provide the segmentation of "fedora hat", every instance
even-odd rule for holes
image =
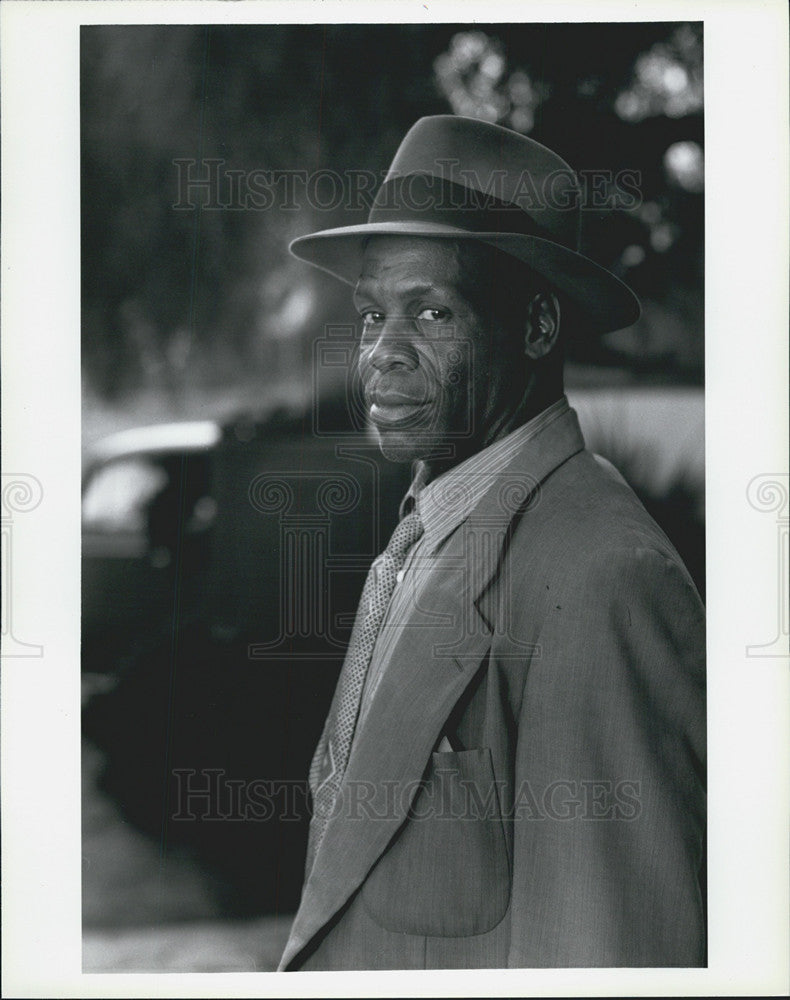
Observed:
[[[321,231],[292,240],[289,251],[296,257],[352,285],[358,280],[366,238],[382,234],[478,241],[519,260],[541,275],[584,316],[591,330],[603,333],[631,325],[639,318],[640,304],[629,288],[607,270],[579,252],[582,192],[574,172],[557,154],[528,137],[498,125],[459,116],[443,115],[420,118],[404,137],[384,181],[377,192],[366,223]]]

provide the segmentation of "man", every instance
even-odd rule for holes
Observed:
[[[576,418],[563,393],[561,346],[566,335],[589,336],[635,322],[639,304],[620,281],[578,253],[579,193],[567,163],[534,141],[495,125],[449,116],[422,119],[407,133],[366,224],[299,238],[292,252],[350,283],[363,322],[358,365],[369,415],[387,459],[415,463],[415,476],[392,540],[369,574],[335,697],[310,771],[314,808],[302,898],[280,966],[283,970],[589,966],[694,966],[705,962],[702,874],[704,831],[704,620],[700,599],[676,552],[617,473],[586,451]]]

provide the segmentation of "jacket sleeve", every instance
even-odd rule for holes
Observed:
[[[519,716],[516,754],[509,966],[514,967],[700,966],[705,962],[704,900],[700,882],[704,846],[705,670],[704,610],[694,586],[677,562],[659,551],[643,548],[611,552],[594,565],[577,568],[550,604],[540,638],[540,652],[530,665]]]

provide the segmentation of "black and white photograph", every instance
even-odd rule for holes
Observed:
[[[722,192],[705,141],[722,116],[707,80],[722,58],[717,22],[666,3],[662,16],[603,21],[475,15],[368,22],[362,17],[246,18],[254,4],[220,5],[228,16],[133,17],[140,5],[111,4],[126,17],[75,17],[66,51],[76,115],[70,140],[70,293],[78,334],[62,373],[70,388],[67,531],[73,575],[59,571],[70,627],[68,694],[69,830],[72,974],[110,991],[129,974],[167,974],[176,986],[198,973],[209,995],[230,995],[224,973],[274,974],[260,992],[306,988],[286,973],[360,972],[391,973],[520,970],[539,976],[590,970],[582,995],[596,995],[602,969],[630,976],[631,991],[700,994],[720,962],[732,850],[719,826],[761,783],[750,764],[728,793],[721,746],[748,742],[778,783],[783,722],[787,659],[787,471],[747,447],[757,422],[750,365],[780,372],[787,339],[757,288],[732,285],[734,297],[752,296],[753,329],[720,334],[729,306],[709,267],[736,249],[712,234],[708,191]],[[54,645],[18,599],[33,519],[56,517],[45,467],[3,461],[4,711],[20,665],[38,670]],[[720,650],[734,594],[754,613],[726,655],[742,664],[744,734]],[[758,585],[727,564],[733,517],[765,541]],[[762,936],[765,982],[779,982],[781,937]],[[763,452],[780,457],[782,436],[767,423]],[[763,883],[751,860],[734,882]],[[738,244],[738,256],[770,256],[771,248]],[[761,731],[756,698],[773,705]],[[757,814],[744,804],[742,841]],[[4,724],[5,746],[25,723]],[[723,433],[721,412],[744,430]],[[751,72],[734,51],[732,73]]]
[[[83,26],[81,33],[82,324],[85,448],[82,657],[85,692],[84,916],[87,967],[155,969],[159,961],[200,968],[358,969],[705,965],[704,297],[703,29],[699,22],[598,25]],[[237,947],[202,928],[198,955],[184,923],[241,921]]]

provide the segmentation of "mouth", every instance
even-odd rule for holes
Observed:
[[[404,393],[389,390],[385,392],[375,393],[371,398],[369,412],[371,419],[378,425],[388,426],[409,423],[431,404],[431,399],[417,398]]]

